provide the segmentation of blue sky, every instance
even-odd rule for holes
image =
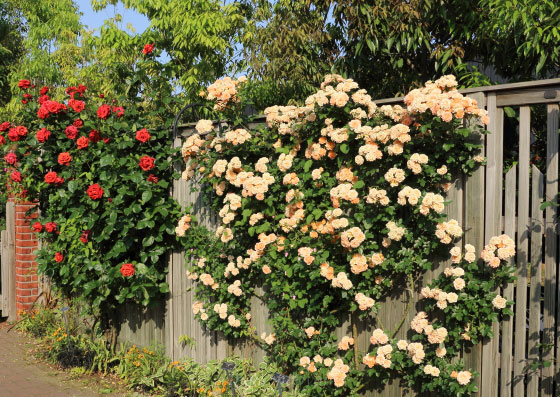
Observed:
[[[113,18],[116,14],[120,14],[122,17],[122,23],[121,28],[126,28],[128,22],[133,26],[137,33],[143,32],[149,25],[149,19],[133,10],[127,9],[126,10],[120,1],[116,6],[109,6],[102,11],[96,12],[91,8],[91,0],[74,0],[83,14],[81,18],[82,23],[86,25],[91,29],[97,29],[102,25],[106,19]]]

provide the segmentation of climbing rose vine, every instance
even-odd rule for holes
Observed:
[[[303,395],[354,395],[400,376],[411,388],[460,396],[474,391],[473,372],[454,359],[465,344],[476,343],[483,337],[490,336],[492,323],[512,305],[493,291],[512,280],[512,268],[507,264],[515,252],[513,241],[507,236],[493,237],[478,258],[473,246],[461,243],[462,225],[444,215],[446,193],[459,175],[469,174],[485,160],[479,154],[481,146],[472,133],[480,123],[488,123],[487,113],[478,107],[476,101],[457,92],[455,77],[447,76],[410,92],[404,99],[404,106],[376,106],[369,95],[351,80],[329,74],[318,91],[307,99],[304,106],[274,106],[265,110],[266,125],[250,129],[250,119],[244,116],[243,80],[221,79],[200,95],[230,123],[221,135],[210,120],[198,120],[195,132],[185,140],[182,151],[187,167],[183,174],[184,179],[198,178],[206,202],[222,219],[211,239],[210,232],[193,224],[189,214],[182,218],[175,232],[187,242],[188,277],[196,282],[196,301],[191,308],[203,326],[236,338],[244,337],[268,350],[269,356],[295,377],[295,386]],[[438,259],[450,257],[451,266],[420,292],[426,308],[412,315],[407,338],[395,338],[411,307],[395,329],[386,328],[377,314],[386,296],[394,289],[405,288],[413,292],[424,271],[432,269]],[[256,329],[252,323],[251,298],[263,301],[269,309],[271,330]],[[370,335],[368,345],[358,346],[358,327]]]

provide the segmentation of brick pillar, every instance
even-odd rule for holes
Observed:
[[[36,235],[31,228],[32,221],[38,217],[37,205],[29,202],[21,202],[15,201],[15,264],[16,286],[16,309],[18,313],[22,310],[28,310],[36,300],[39,294],[39,287],[38,276],[36,272],[37,266],[34,253],[38,248],[38,241]],[[31,209],[35,209],[28,215],[25,214]]]

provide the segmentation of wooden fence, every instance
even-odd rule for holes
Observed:
[[[14,203],[10,201],[6,205],[6,229],[0,232],[0,317],[6,317],[10,320],[14,320],[16,315],[15,282],[15,212]]]
[[[494,338],[464,350],[461,355],[466,367],[482,374],[477,380],[481,396],[520,397],[554,396],[560,394],[560,335],[558,328],[560,316],[556,303],[560,301],[558,254],[557,209],[553,206],[541,210],[541,202],[555,200],[558,192],[558,128],[560,93],[560,79],[538,81],[468,89],[461,92],[474,98],[488,110],[491,122],[488,127],[491,135],[474,137],[483,141],[487,165],[478,169],[471,177],[457,180],[447,197],[452,201],[446,210],[450,217],[458,220],[465,231],[464,243],[475,245],[478,254],[490,237],[504,232],[516,239],[517,254],[513,261],[517,267],[517,282],[499,293],[508,299],[515,300],[515,315],[494,326]],[[132,307],[123,307],[120,339],[141,345],[160,343],[165,345],[168,355],[175,359],[187,356],[202,362],[223,358],[233,353],[261,361],[264,353],[254,347],[226,341],[220,334],[203,330],[193,316],[191,308],[193,297],[192,285],[185,275],[184,252],[174,252],[170,257],[169,274],[170,294],[166,300],[144,312]],[[379,315],[387,329],[394,329],[404,316],[408,325],[421,305],[418,299],[420,288],[442,272],[447,263],[441,263],[437,268],[425,275],[412,296],[412,310],[407,311],[409,292],[397,291],[386,300]],[[190,185],[183,181],[175,181],[173,195],[181,204],[194,206],[194,212],[210,227],[216,222],[201,203],[201,197],[190,190]],[[270,330],[267,325],[268,311],[256,298],[251,311],[257,333]],[[371,326],[358,322],[360,334],[357,342],[360,352],[368,349]],[[403,396],[403,390],[396,382],[387,386],[383,392],[367,394],[391,397]],[[529,364],[548,360],[552,365],[528,372]],[[196,341],[195,346],[182,346],[178,341],[183,334]],[[183,138],[193,131],[185,126],[173,144],[180,146]],[[351,334],[350,328],[353,319],[349,319],[339,331],[340,336]],[[410,339],[411,331],[404,326],[396,336]],[[395,98],[377,101],[379,105],[400,103],[402,99]],[[517,117],[505,117],[506,112]],[[539,130],[539,123],[545,126]]]

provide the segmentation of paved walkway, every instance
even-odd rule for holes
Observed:
[[[41,362],[37,362],[29,353],[32,343],[30,339],[18,333],[14,329],[7,333],[8,327],[5,323],[0,323],[0,397],[88,397],[101,396],[76,380],[68,380],[68,374],[54,369]]]

